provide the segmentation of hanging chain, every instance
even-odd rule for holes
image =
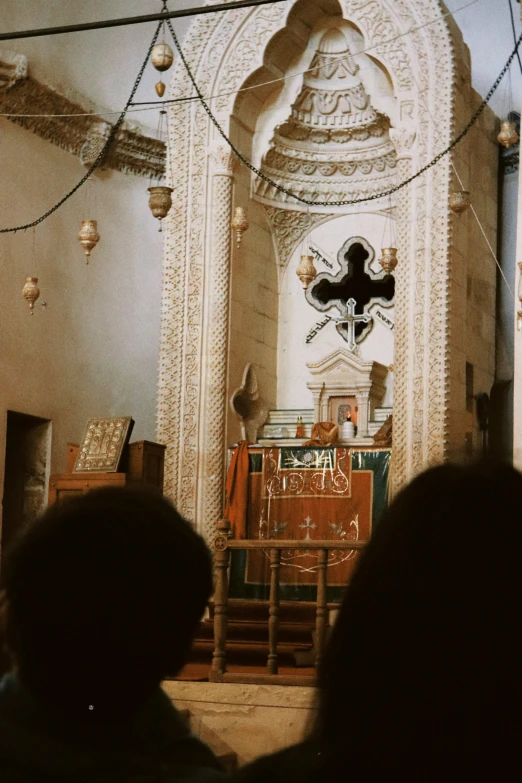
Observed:
[[[343,206],[354,205],[383,198],[394,194],[412,182],[438,163],[443,157],[453,150],[469,132],[488,104],[491,98],[497,89],[515,57],[522,42],[522,35],[518,38],[515,48],[495,82],[461,133],[454,139],[450,145],[414,174],[399,184],[385,191],[361,198],[347,200],[329,201],[315,201],[301,197],[275,182],[252,164],[237,148],[230,140],[212,112],[198,86],[182,50],[170,19],[166,21],[176,48],[199,99],[208,116],[222,137],[240,161],[257,176],[280,192],[301,203],[310,206]],[[163,0],[165,11],[167,7],[167,0]]]
[[[365,197],[356,199],[332,201],[314,201],[303,198],[280,185],[254,166],[235,146],[230,140],[212,112],[200,90],[182,50],[170,19],[166,19],[167,23],[176,48],[203,108],[222,137],[240,161],[258,177],[289,197],[308,206],[349,206],[380,199],[392,195],[411,183],[435,165],[465,137],[478,119],[494,94],[518,52],[522,39],[522,35],[518,38],[515,48],[495,82],[463,130],[446,149],[442,151],[427,164],[410,177],[388,190]],[[158,24],[145,58],[126,104],[112,128],[102,149],[86,173],[72,189],[50,209],[34,221],[14,227],[0,229],[0,234],[15,233],[37,226],[55,212],[79,190],[103,161],[123,122],[141,81],[146,66],[161,29],[166,22],[162,19]],[[167,0],[163,0],[164,11],[167,9]]]
[[[0,234],[13,233],[31,228],[37,226],[56,211],[78,191],[85,183],[96,169],[102,162],[108,152],[109,148],[119,131],[129,108],[135,95],[150,57],[151,51],[155,44],[162,26],[163,22],[159,22],[143,63],[136,79],[130,95],[124,108],[112,128],[102,149],[86,173],[72,189],[50,209],[36,220],[16,227],[0,229]]]

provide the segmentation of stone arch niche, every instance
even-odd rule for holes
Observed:
[[[247,169],[235,166],[233,156],[198,102],[186,102],[169,107],[168,169],[177,204],[166,222],[158,408],[158,438],[167,445],[165,477],[166,491],[179,510],[210,538],[222,513],[229,390],[238,384],[230,380],[230,333],[239,323],[231,294],[236,276],[253,277],[248,258],[259,242],[266,252],[267,300],[277,295],[277,271],[281,263],[281,243],[266,251],[266,235],[276,233],[275,222],[285,223],[287,261],[304,233],[340,213],[328,208],[314,212],[297,208],[276,210],[265,219],[263,206],[250,197],[255,183]],[[278,91],[289,90],[289,106],[299,89],[298,79],[235,94],[242,86],[260,85],[281,76],[306,48],[313,30],[321,20],[341,17],[359,31],[375,63],[390,80],[396,102],[389,133],[397,154],[397,177],[404,180],[448,145],[453,131],[457,60],[467,57],[459,32],[450,28],[439,0],[290,0],[286,3],[197,16],[182,45],[202,93],[217,96],[210,104],[221,125],[245,155],[260,165],[262,144],[256,145],[256,132],[268,141],[274,128],[256,129],[257,118],[266,102],[277,98]],[[399,191],[396,204],[398,254],[400,261],[395,277],[394,433],[392,483],[394,491],[427,465],[444,460],[450,447],[451,371],[450,321],[451,221],[448,203],[451,158],[447,156],[410,186]],[[242,260],[232,246],[230,221],[234,204],[248,207],[251,229],[243,237]],[[177,58],[170,89],[171,99],[193,94],[191,82]],[[258,373],[263,396],[273,404],[277,370],[274,363]],[[260,274],[260,264],[255,263],[255,276]]]

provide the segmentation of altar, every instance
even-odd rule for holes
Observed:
[[[318,447],[302,446],[250,446],[248,450],[247,501],[243,521],[233,527],[233,535],[237,538],[254,539],[368,541],[375,525],[387,505],[391,450],[387,448],[349,448],[345,446]],[[270,576],[269,550],[233,551],[230,578],[230,596],[235,598],[268,599]],[[283,550],[280,573],[280,598],[288,600],[316,600],[317,550]],[[328,601],[341,600],[343,590],[350,579],[359,555],[358,551],[331,549],[328,558]]]

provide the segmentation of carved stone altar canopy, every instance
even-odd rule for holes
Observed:
[[[264,158],[261,169],[270,179],[300,195],[318,200],[334,201],[351,197],[355,185],[368,180],[377,180],[382,191],[389,188],[395,175],[396,151],[389,137],[389,118],[374,109],[359,75],[359,66],[355,63],[344,35],[340,29],[332,28],[323,34],[308,72],[304,74],[303,86],[292,107],[289,119],[276,128],[269,150]],[[256,196],[265,203],[274,204],[288,201],[287,196],[262,179],[257,179],[255,187]]]
[[[339,192],[359,198],[384,191],[387,180],[404,181],[432,160],[467,122],[476,104],[470,81],[469,55],[458,30],[439,0],[291,0],[281,3],[196,16],[182,44],[201,93],[214,98],[211,105],[221,125],[248,158],[285,182],[286,187],[333,200]],[[261,290],[270,274],[277,280],[279,258],[271,240],[277,237],[282,258],[289,258],[300,238],[314,225],[350,211],[350,207],[322,207],[309,212],[292,199],[262,190],[255,176],[244,167],[219,166],[210,151],[223,141],[200,103],[187,101],[169,105],[168,171],[181,208],[166,220],[158,406],[158,438],[166,445],[165,492],[205,536],[212,537],[223,508],[228,399],[247,361],[255,362],[268,404],[276,404],[277,360],[277,325],[272,307],[278,296],[277,285]],[[465,394],[461,380],[465,361],[466,309],[466,263],[477,227],[449,210],[453,163],[462,170],[493,171],[498,150],[477,125],[482,147],[466,140],[423,175],[398,192],[395,209],[399,263],[395,276],[393,492],[427,465],[441,461],[464,442]],[[240,253],[232,252],[230,223],[235,203],[247,207],[251,229],[245,235]],[[181,99],[193,95],[193,87],[181,61],[176,59],[168,98]],[[375,67],[386,90],[390,130],[366,67],[357,73],[353,61]],[[238,302],[238,280],[249,280],[251,301],[247,307]],[[303,75],[315,57],[320,65],[315,76]],[[302,153],[305,140],[318,156],[315,162]],[[359,209],[371,211],[390,206],[374,202]],[[300,57],[303,67],[298,76],[292,69]],[[342,73],[347,89],[338,89]],[[329,149],[325,167],[322,149]],[[316,90],[325,87],[324,101]],[[270,126],[278,99],[278,113]],[[342,35],[327,33],[337,27]]]
[[[332,398],[347,397],[356,397],[358,409],[358,418],[357,439],[369,438],[368,424],[372,417],[373,410],[381,403],[385,390],[384,380],[388,369],[377,362],[366,362],[345,349],[339,349],[316,363],[307,363],[314,379],[306,384],[312,393],[314,402],[314,418],[316,422],[333,420],[330,403]]]

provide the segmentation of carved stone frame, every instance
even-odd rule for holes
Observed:
[[[166,223],[157,424],[159,441],[166,444],[165,491],[186,517],[195,521],[200,532],[210,537],[222,512],[225,451],[226,384],[219,390],[228,351],[228,256],[216,267],[215,240],[225,249],[225,232],[229,230],[231,201],[227,182],[212,185],[216,165],[209,152],[220,138],[201,106],[193,101],[170,107],[168,169],[180,208],[172,211]],[[425,466],[445,459],[448,445],[449,383],[450,251],[451,225],[448,204],[451,156],[446,156],[432,169],[399,192],[396,212],[399,265],[396,271],[394,387],[394,433],[392,487],[395,491]],[[455,48],[457,44],[438,0],[327,0],[320,6],[336,8],[360,29],[373,55],[389,72],[398,103],[400,124],[390,132],[398,154],[399,178],[404,179],[435,156],[451,140],[456,90]],[[245,76],[268,71],[264,63],[276,49],[285,56],[285,47],[281,47],[281,31],[289,24],[289,39],[303,38],[303,23],[298,14],[305,6],[311,17],[321,12],[312,0],[291,0],[282,4],[197,16],[184,41],[184,51],[204,95],[223,95],[211,104],[225,130],[229,131],[231,114],[240,111],[246,92],[236,99],[233,93],[245,83]],[[172,73],[171,99],[192,94],[192,87],[179,59]],[[216,296],[224,311],[211,304]],[[222,191],[226,196],[221,203],[216,201]]]

